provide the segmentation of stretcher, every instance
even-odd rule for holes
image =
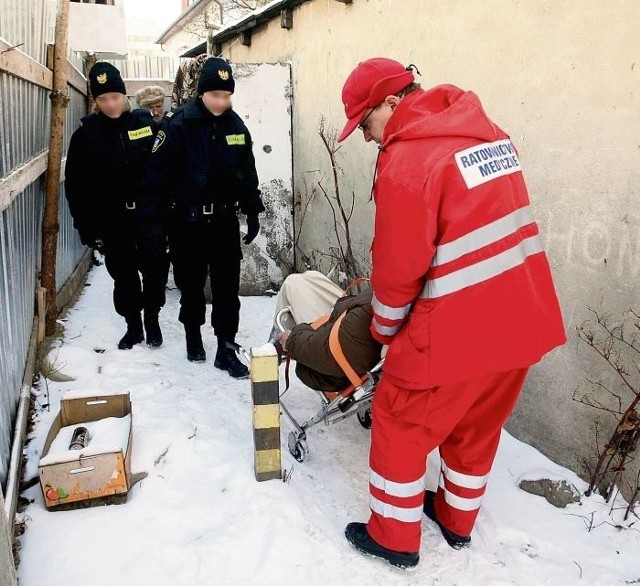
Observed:
[[[280,404],[282,411],[295,429],[288,434],[288,448],[293,457],[299,462],[304,462],[309,452],[307,441],[307,431],[321,423],[328,425],[336,423],[355,415],[358,421],[364,428],[369,429],[372,423],[371,404],[375,389],[382,376],[383,358],[377,364],[363,375],[359,376],[352,371],[347,373],[349,367],[338,361],[345,371],[351,383],[347,388],[333,392],[315,391],[319,396],[321,403],[320,409],[313,415],[301,423],[294,417],[282,399],[287,389],[280,395]],[[285,307],[276,315],[275,323],[279,331],[283,332],[287,329],[282,322],[285,317],[292,321],[291,307]],[[339,323],[335,329],[336,340]]]

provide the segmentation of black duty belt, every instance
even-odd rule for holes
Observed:
[[[237,209],[235,204],[230,204],[210,203],[205,205],[195,206],[187,206],[184,208],[186,212],[187,221],[192,222],[200,220],[207,220],[219,214],[230,213],[235,213]]]

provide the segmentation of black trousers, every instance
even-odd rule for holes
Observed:
[[[114,308],[118,314],[126,317],[144,310],[148,314],[157,314],[164,305],[166,300],[165,291],[168,275],[169,261],[165,245],[160,247],[152,254],[148,254],[148,246],[141,242],[141,234],[139,226],[131,211],[131,216],[125,216],[117,221],[111,222],[109,227],[102,231],[106,269],[114,281],[113,298]]]
[[[179,320],[186,326],[200,326],[206,322],[206,305],[205,288],[207,276],[210,278],[212,301],[211,323],[217,336],[229,340],[233,340],[238,331],[240,306],[238,295],[240,278],[240,266],[242,258],[238,217],[234,211],[220,211],[211,216],[202,216],[197,222],[173,222],[169,238],[175,281],[181,292]]]

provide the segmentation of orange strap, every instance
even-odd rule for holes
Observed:
[[[332,327],[329,338],[329,348],[334,358],[349,380],[354,387],[358,387],[362,382],[361,378],[355,371],[349,363],[346,358],[339,342],[338,334],[340,326],[346,314],[346,311],[341,314]]]
[[[310,326],[314,331],[318,329],[328,321],[330,317],[330,315],[329,314],[320,317],[310,324]]]
[[[369,281],[369,279],[364,277],[360,277],[355,280],[344,289],[342,297],[346,296],[348,291],[352,288],[362,283],[362,282]]]

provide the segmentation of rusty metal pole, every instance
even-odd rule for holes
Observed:
[[[67,60],[69,9],[69,0],[58,0],[56,18],[52,92],[50,97],[52,104],[48,158],[47,164],[45,205],[42,229],[41,284],[46,290],[46,335],[54,334],[57,315],[56,294],[56,262],[59,227],[58,218],[58,209],[61,175],[61,162],[63,150],[64,126],[67,105],[69,101],[67,90]]]

